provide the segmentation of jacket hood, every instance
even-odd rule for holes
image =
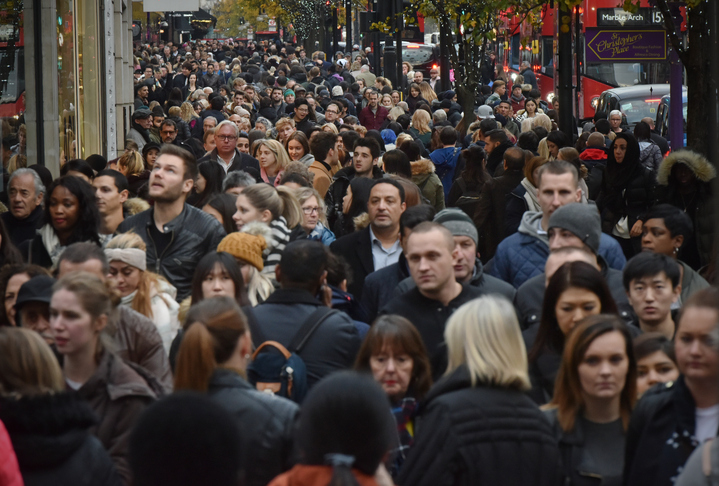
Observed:
[[[410,162],[412,175],[421,175],[430,174],[435,172],[435,167],[431,160],[425,159],[421,159],[417,161]]]
[[[526,211],[523,216],[518,230],[519,234],[520,233],[532,236],[541,240],[548,243],[548,237],[545,235],[539,235],[537,227],[538,221],[542,219],[543,213],[541,212],[536,212]]]
[[[657,172],[657,180],[658,184],[666,186],[669,184],[669,179],[673,166],[678,163],[682,163],[689,167],[700,182],[708,182],[716,177],[716,169],[712,166],[708,160],[698,153],[688,150],[674,151],[662,161]]]
[[[461,148],[459,147],[449,147],[445,148],[438,149],[432,152],[432,154],[436,154],[437,162],[442,163],[454,158],[456,152],[458,158]]]
[[[267,245],[263,252],[263,256],[266,257],[271,252],[270,244],[273,244],[274,247],[276,243],[272,236],[272,231],[269,225],[260,221],[254,221],[243,226],[240,232],[263,237]]]
[[[580,154],[580,158],[582,161],[589,160],[607,160],[608,156],[605,150],[598,148],[587,148]]]

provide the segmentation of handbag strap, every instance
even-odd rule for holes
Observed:
[[[298,354],[304,346],[310,337],[320,326],[325,320],[331,316],[339,313],[339,311],[324,306],[320,306],[315,311],[310,314],[293,338],[288,347],[289,351]]]

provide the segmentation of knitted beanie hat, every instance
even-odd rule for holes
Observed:
[[[555,228],[560,228],[571,232],[586,244],[594,254],[598,254],[599,250],[601,235],[601,221],[598,209],[594,204],[572,203],[556,209],[549,218],[548,229]]]
[[[434,220],[433,221],[440,224],[445,227],[451,232],[453,236],[466,236],[471,238],[475,244],[478,244],[478,232],[471,218],[462,210],[455,208],[446,208],[435,215]]]
[[[235,232],[228,235],[221,241],[217,248],[217,252],[226,252],[232,255],[236,258],[247,262],[252,265],[260,271],[264,269],[263,256],[263,251],[267,246],[265,238],[261,236],[244,233]]]

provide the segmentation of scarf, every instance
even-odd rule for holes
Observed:
[[[513,95],[515,94],[512,94],[511,97],[512,100],[518,103],[524,101],[524,99],[525,99],[523,95],[521,95],[518,98]]]
[[[37,231],[41,238],[44,246],[51,259],[54,267],[56,265],[61,255],[67,247],[66,246],[62,246],[53,228],[50,224],[46,224]]]
[[[537,193],[538,189],[525,177],[520,183],[526,190],[524,197],[528,207],[528,211],[536,212],[537,211],[542,211],[538,201]]]

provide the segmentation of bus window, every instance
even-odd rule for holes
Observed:
[[[553,37],[549,36],[543,36],[541,43],[541,59],[542,73],[549,77],[553,77],[554,73],[554,52]]]

